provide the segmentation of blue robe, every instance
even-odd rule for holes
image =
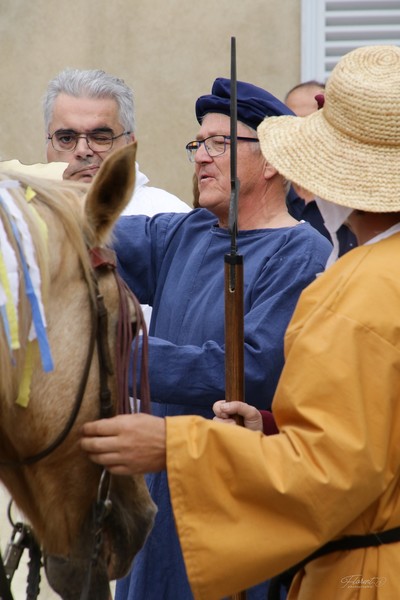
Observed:
[[[122,217],[117,224],[115,235],[119,271],[140,301],[154,306],[149,333],[149,372],[153,414],[158,416],[192,414],[213,418],[212,406],[215,401],[225,397],[224,350],[224,255],[230,252],[230,233],[217,226],[215,215],[204,209],[198,209],[185,214],[160,214],[151,218],[143,216]],[[293,227],[239,231],[237,238],[238,253],[243,255],[244,269],[244,327],[245,397],[247,402],[264,409],[269,409],[283,365],[283,340],[285,331],[301,291],[323,270],[332,245],[306,222]],[[117,583],[116,600],[188,600],[192,599],[171,509],[166,472],[146,476],[150,491],[159,510],[154,527],[144,547],[136,558],[130,575]],[[248,594],[249,600],[265,599],[265,584]]]

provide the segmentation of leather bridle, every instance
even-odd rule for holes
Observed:
[[[142,331],[141,396],[141,406],[143,412],[149,412],[150,401],[147,365],[147,331],[141,307],[136,297],[121,278],[116,269],[116,259],[115,252],[108,248],[94,248],[89,250],[93,268],[93,281],[95,289],[95,298],[90,297],[91,315],[91,330],[85,363],[72,410],[67,421],[62,430],[47,447],[31,456],[13,460],[0,460],[0,467],[7,466],[11,467],[26,466],[37,462],[48,456],[62,444],[72,429],[82,404],[87,384],[95,347],[97,341],[99,364],[99,384],[100,418],[111,417],[115,412],[120,414],[131,412],[128,388],[128,379],[129,359],[132,343],[135,338],[133,362],[135,366],[138,353],[139,343],[139,335],[134,335],[130,316],[129,301],[134,305],[136,317],[136,332]],[[103,296],[99,293],[98,274],[104,270],[112,270],[117,284],[119,295],[119,313],[116,346],[116,359],[118,402],[115,411],[108,385],[108,377],[114,373],[108,345],[108,315]],[[133,375],[133,397],[136,398],[136,377],[134,368]]]
[[[121,414],[132,412],[128,388],[128,380],[131,348],[134,340],[133,359],[133,399],[136,407],[137,394],[136,389],[136,367],[139,351],[139,333],[142,332],[141,373],[141,412],[150,412],[150,399],[147,363],[147,330],[140,304],[135,296],[119,275],[116,268],[116,256],[114,250],[99,247],[89,249],[92,266],[93,285],[95,294],[90,293],[91,328],[85,363],[72,410],[62,430],[49,445],[35,454],[21,459],[0,460],[0,467],[16,467],[27,466],[38,462],[51,454],[65,441],[75,422],[83,402],[96,345],[99,363],[99,418],[107,418],[117,413]],[[114,372],[108,341],[108,314],[103,298],[99,290],[99,275],[106,271],[112,271],[118,288],[119,308],[116,344],[115,371],[118,404],[113,404],[112,397],[108,384],[108,379]],[[94,528],[96,536],[87,579],[81,596],[82,600],[88,598],[91,572],[91,568],[97,559],[101,543],[101,529],[105,518],[110,510],[109,491],[110,476],[103,471],[99,484],[98,497],[94,509]],[[2,590],[4,586],[0,586],[0,593],[4,593],[4,598],[12,598],[9,588]],[[136,322],[134,329],[131,318],[132,306],[135,310]],[[3,563],[0,555],[0,576],[4,571]],[[104,493],[104,479],[107,483],[107,489]]]

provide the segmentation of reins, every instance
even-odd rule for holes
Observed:
[[[92,264],[96,270],[108,268],[113,270],[115,279],[119,294],[119,314],[116,347],[116,357],[115,361],[116,369],[116,378],[118,394],[118,414],[127,414],[132,412],[128,390],[129,358],[134,340],[133,359],[132,388],[134,405],[137,401],[137,388],[136,365],[139,358],[139,348],[140,332],[142,332],[141,373],[141,412],[150,412],[150,393],[148,371],[148,338],[146,325],[141,307],[136,297],[118,273],[116,269],[116,256],[114,251],[108,248],[94,248],[89,251],[91,256]],[[130,316],[131,312],[129,302],[133,306],[136,319],[135,335],[134,335]]]
[[[26,596],[26,600],[36,600],[40,591],[40,583],[41,579],[40,572],[42,565],[42,555],[41,550],[29,526],[21,522],[14,523],[11,514],[12,499],[8,507],[8,515],[9,521],[13,528],[10,540],[5,550],[4,559],[0,559],[0,596],[1,600],[14,600],[11,594],[10,585],[13,577],[19,565],[23,553],[26,548],[29,552],[29,557]]]
[[[105,519],[110,513],[112,509],[112,502],[110,499],[111,475],[104,469],[100,478],[96,502],[93,507],[93,547],[84,584],[81,591],[80,600],[90,600],[90,587],[93,573],[93,569],[96,565],[100,553],[103,540],[103,527]]]

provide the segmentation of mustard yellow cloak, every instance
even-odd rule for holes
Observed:
[[[167,459],[169,483],[175,518],[190,582],[196,600],[216,600],[267,579],[296,563],[327,542],[348,535],[384,531],[400,524],[400,235],[396,234],[384,240],[352,250],[331,267],[302,293],[285,338],[285,364],[272,407],[281,433],[270,437],[241,428],[212,422],[193,416],[167,418]],[[289,594],[289,600],[400,600],[400,543],[386,545],[334,553],[310,562],[295,578]]]

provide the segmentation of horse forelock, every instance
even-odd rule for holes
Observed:
[[[57,223],[64,232],[66,237],[71,242],[75,252],[77,253],[89,283],[91,282],[90,272],[91,268],[87,250],[95,236],[92,228],[85,217],[84,210],[85,197],[88,190],[88,185],[72,182],[35,178],[18,174],[18,180],[23,188],[22,195],[29,186],[36,193],[30,204],[38,208],[47,207],[48,223],[49,229]]]

